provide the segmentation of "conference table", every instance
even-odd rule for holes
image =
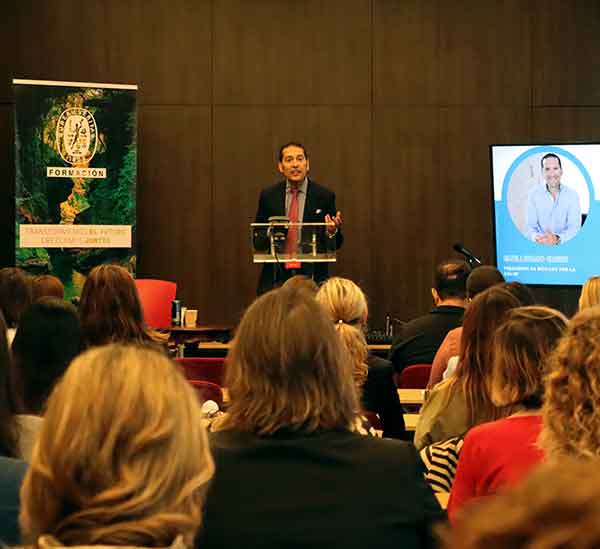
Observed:
[[[198,349],[202,351],[216,351],[218,352],[230,350],[230,343],[205,339],[212,333],[218,333],[225,337],[233,332],[233,327],[225,325],[205,325],[207,326],[189,327],[182,327],[176,326],[171,328],[171,338],[182,340],[186,338],[189,340],[194,339],[198,344]],[[382,353],[386,353],[390,350],[390,345],[368,345],[368,350],[377,354]]]
[[[226,352],[229,348],[228,343],[219,343],[230,341],[235,326],[227,324],[205,324],[194,326],[186,326],[172,325],[169,330],[169,341],[173,346],[184,345],[194,347],[201,345],[203,350],[207,344],[206,350],[212,350],[216,353],[212,356],[224,356],[221,352]],[[215,344],[218,346],[211,346]]]
[[[402,404],[413,405],[419,405],[423,404],[424,400],[425,393],[425,389],[397,389],[400,401]]]

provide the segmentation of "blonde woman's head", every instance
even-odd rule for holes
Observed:
[[[576,315],[569,323],[565,334],[548,360],[544,397],[543,414],[543,425],[540,442],[548,455],[552,457],[560,457],[570,455],[587,458],[596,458],[600,456],[600,306],[595,306],[584,310]]]
[[[316,296],[317,301],[323,306],[327,314],[334,324],[335,328],[351,356],[354,368],[353,377],[358,388],[362,387],[367,377],[368,369],[366,362],[368,353],[367,344],[362,329],[367,320],[368,314],[367,300],[362,290],[351,280],[334,276],[320,286]]]
[[[214,469],[198,403],[192,389],[170,360],[155,350],[133,346],[111,345],[91,349],[74,360],[50,397],[43,425],[21,492],[21,526],[28,542],[35,543],[39,535],[52,534],[64,545],[100,545],[167,546],[180,534],[190,544],[201,521],[201,509],[206,488]]]
[[[319,430],[349,429],[355,418],[358,408],[356,391],[352,381],[352,367],[346,350],[337,336],[333,324],[311,293],[302,288],[281,288],[267,293],[256,300],[246,311],[237,330],[228,358],[226,381],[230,393],[231,403],[227,416],[221,427],[266,435],[282,430],[313,432]]]
[[[583,286],[582,289],[579,300],[579,309],[581,310],[598,305],[600,305],[600,276],[591,276]]]

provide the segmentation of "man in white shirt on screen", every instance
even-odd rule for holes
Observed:
[[[561,183],[562,171],[562,165],[559,156],[553,153],[548,153],[542,157],[541,162],[542,175],[545,181],[545,185],[537,185],[529,194],[528,199],[526,227],[529,238],[538,244],[547,245],[557,245],[571,239],[581,228],[582,218],[579,197],[576,191]]]

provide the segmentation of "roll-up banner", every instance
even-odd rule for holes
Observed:
[[[93,267],[102,263],[120,263],[135,273],[136,184],[137,172],[137,85],[108,84],[14,79],[13,83],[15,99],[16,235],[15,251],[16,265],[33,274],[52,274],[60,278],[65,286],[66,298],[79,295],[86,276]]]

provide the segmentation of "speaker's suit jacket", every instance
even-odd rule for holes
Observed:
[[[263,267],[258,286],[258,295],[281,283],[295,274],[303,274],[313,278],[318,283],[328,278],[328,263],[302,263],[301,269],[295,270],[286,270],[283,265],[277,266],[267,262]],[[336,214],[335,193],[309,179],[308,184],[302,222],[306,223],[317,222],[324,222],[325,217],[328,213],[333,218]],[[261,191],[255,222],[260,223],[267,223],[271,216],[285,216],[286,182],[282,181]],[[340,229],[335,236],[337,249],[342,245],[343,237]]]

